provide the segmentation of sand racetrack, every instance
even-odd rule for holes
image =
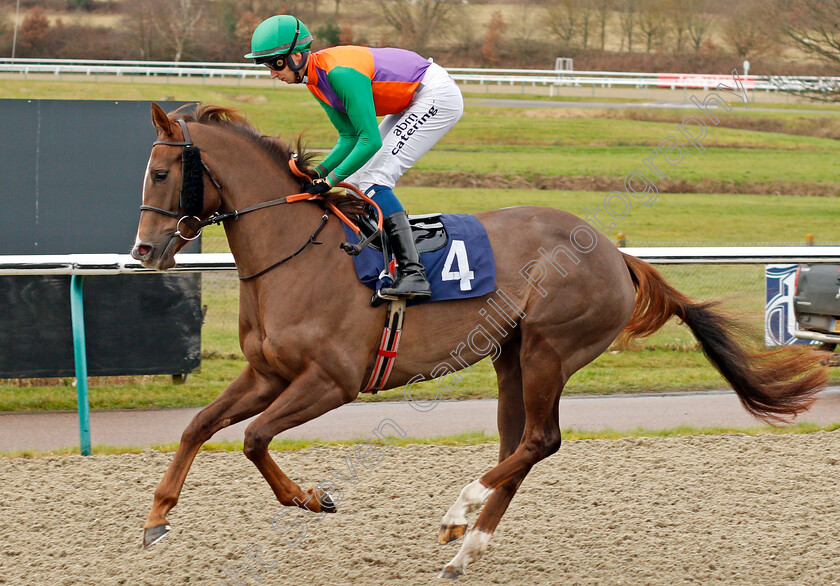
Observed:
[[[172,455],[149,451],[132,455],[0,460],[0,584],[237,584],[221,568],[239,568],[240,584],[441,584],[435,576],[461,543],[439,546],[435,540],[441,517],[463,486],[496,463],[497,445],[471,447],[412,446],[392,449],[371,469],[356,461],[353,447],[342,446],[273,454],[285,471],[305,488],[330,477],[330,469],[348,474],[348,459],[355,466],[357,485],[342,480],[339,513],[308,523],[308,534],[294,546],[283,545],[302,527],[307,514],[297,510],[279,517],[277,527],[295,519],[285,536],[272,531],[271,518],[281,509],[259,474],[241,453],[201,453],[195,462],[178,506],[169,515],[174,532],[150,551],[141,550],[141,530],[154,490]],[[559,453],[534,468],[504,518],[485,557],[470,567],[462,584],[837,584],[840,580],[840,432],[805,435],[723,436],[564,442]],[[258,546],[261,560],[274,566],[248,574],[245,546]]]

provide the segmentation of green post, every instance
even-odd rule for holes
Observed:
[[[71,314],[77,393],[80,435],[80,446],[81,454],[86,456],[91,455],[90,422],[88,390],[88,384],[83,299],[83,275],[72,275],[70,295],[71,307]]]

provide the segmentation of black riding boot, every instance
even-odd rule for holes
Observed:
[[[397,263],[397,278],[391,287],[381,288],[381,295],[404,297],[410,299],[428,299],[431,295],[431,289],[414,243],[406,212],[401,211],[384,218],[383,227],[386,233]]]

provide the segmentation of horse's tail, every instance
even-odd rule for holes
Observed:
[[[828,369],[818,363],[827,354],[809,349],[787,347],[778,350],[755,355],[748,354],[736,341],[734,334],[740,329],[731,319],[713,310],[714,302],[695,302],[669,285],[661,274],[649,264],[625,253],[624,259],[636,288],[636,304],[631,319],[619,337],[621,343],[652,334],[659,329],[674,315],[689,327],[699,342],[706,356],[736,392],[745,409],[754,416],[768,422],[783,422],[808,409],[815,400],[814,395],[826,386],[828,379]]]

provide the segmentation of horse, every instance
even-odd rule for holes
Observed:
[[[281,504],[317,513],[337,511],[329,492],[318,488],[303,489],[285,474],[268,453],[269,442],[280,433],[354,400],[373,369],[387,308],[371,306],[370,291],[356,276],[351,258],[339,246],[347,238],[335,214],[359,212],[357,200],[335,192],[322,199],[300,197],[304,179],[290,171],[290,159],[306,172],[312,157],[277,137],[265,137],[237,110],[200,104],[192,115],[177,111],[167,114],[154,103],[151,118],[157,133],[144,178],[140,218],[132,256],[150,269],[164,270],[175,265],[174,255],[208,222],[222,222],[240,277],[239,339],[247,365],[219,396],[191,420],[157,490],[144,529],[144,546],[151,547],[170,532],[167,515],[176,504],[189,469],[201,445],[222,428],[257,415],[244,432],[244,455],[256,466]],[[400,388],[420,378],[436,378],[470,366],[490,353],[498,381],[498,426],[500,441],[498,464],[465,486],[442,519],[438,539],[443,544],[464,537],[457,554],[442,569],[440,577],[457,578],[483,554],[508,505],[532,467],[560,449],[559,400],[568,378],[616,342],[628,343],[657,331],[674,315],[688,325],[709,359],[733,388],[748,412],[767,422],[784,421],[807,409],[827,382],[827,368],[819,366],[819,354],[790,348],[754,356],[747,352],[736,334],[738,324],[709,302],[694,301],[672,287],[651,265],[624,253],[579,217],[556,209],[522,206],[474,214],[487,231],[496,265],[495,291],[481,297],[417,304],[407,309],[397,357],[386,388]],[[469,532],[467,514],[480,509],[480,513]]]

